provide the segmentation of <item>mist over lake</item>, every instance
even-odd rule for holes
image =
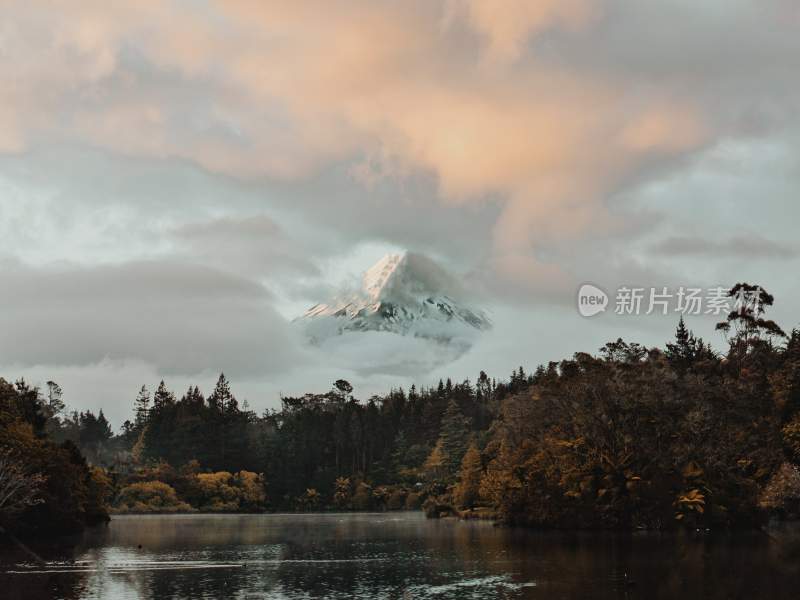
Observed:
[[[85,534],[75,547],[55,550],[42,567],[25,561],[0,570],[3,597],[12,600],[115,598],[121,600],[145,598],[195,599],[200,598],[450,599],[489,598],[519,599],[718,598],[796,598],[800,535],[737,533],[713,537],[703,534],[626,534],[579,532],[541,532],[495,527],[489,522],[448,520],[431,521],[416,513],[361,514],[116,516],[105,529]]]

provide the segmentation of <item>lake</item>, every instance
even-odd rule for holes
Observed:
[[[621,534],[541,532],[492,526],[489,522],[426,519],[419,513],[367,514],[117,516],[107,526],[86,534],[71,548],[43,550],[48,564],[39,566],[6,556],[0,568],[0,597],[5,599],[68,598],[155,598],[396,599],[545,598],[550,599],[627,598],[797,598],[800,585],[800,535],[783,532],[707,535],[638,533]]]

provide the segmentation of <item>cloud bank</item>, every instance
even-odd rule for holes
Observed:
[[[56,267],[34,269],[9,266],[0,270],[4,284],[0,297],[3,309],[0,313],[0,363],[71,365],[95,364],[104,360],[141,359],[156,365],[166,375],[198,373],[212,367],[240,376],[270,373],[289,368],[299,357],[292,347],[293,337],[284,320],[272,309],[268,293],[258,284],[204,267],[167,262],[143,262],[90,268]]]
[[[0,98],[1,149],[19,152],[42,143],[77,141],[129,155],[186,158],[214,171],[237,176],[300,178],[338,161],[366,161],[383,176],[413,172],[431,172],[441,201],[458,204],[499,200],[504,210],[494,225],[492,259],[512,274],[533,277],[557,266],[540,264],[541,246],[556,238],[615,227],[606,205],[613,194],[728,137],[766,134],[796,115],[798,88],[791,81],[800,55],[791,5],[781,2],[635,3],[583,0],[404,2],[302,2],[239,0],[188,4],[176,1],[49,3],[13,0],[4,4],[2,42],[4,79],[13,83]]]

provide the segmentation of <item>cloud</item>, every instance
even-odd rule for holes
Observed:
[[[449,344],[441,344],[424,338],[377,331],[347,332],[327,339],[314,349],[320,358],[335,368],[351,371],[360,378],[375,376],[391,376],[409,378],[418,378],[424,376],[433,370],[457,359],[469,349],[471,343],[455,341]]]
[[[265,215],[255,215],[241,218],[225,217],[203,222],[183,224],[174,229],[172,233],[179,243],[185,245],[191,256],[200,258],[204,263],[247,273],[256,276],[275,276],[287,273],[309,276],[319,276],[319,269],[305,255],[305,249],[288,235],[273,219]]]
[[[462,10],[470,23],[485,39],[486,50],[491,61],[508,61],[516,59],[522,54],[524,46],[531,35],[552,28],[564,28],[571,30],[584,28],[598,10],[598,3],[594,0],[541,0],[537,1],[511,0],[501,3],[491,0],[467,0],[463,2],[456,2],[455,11]]]
[[[263,374],[290,368],[298,355],[291,331],[271,307],[271,298],[263,287],[248,280],[205,267],[166,261],[154,261],[95,267],[57,266],[36,268],[23,265],[5,266],[0,274],[4,283],[0,296],[0,331],[0,364],[35,365],[89,365],[105,360],[138,360],[155,365],[166,374],[187,374],[223,370],[232,374]]]
[[[799,251],[792,245],[762,238],[758,236],[737,236],[722,240],[683,236],[668,238],[654,245],[651,251],[655,253],[676,256],[730,258],[766,259],[791,259],[797,257]]]
[[[493,228],[493,261],[509,263],[506,270],[519,272],[520,257],[531,259],[546,245],[602,226],[609,220],[608,201],[617,192],[670,169],[730,136],[763,135],[796,116],[798,88],[794,82],[800,43],[779,9],[758,11],[745,3],[691,6],[678,1],[636,4],[579,0],[427,2],[358,2],[212,1],[190,11],[183,2],[84,2],[78,8],[18,0],[3,5],[15,26],[3,28],[1,61],[6,79],[14,83],[0,103],[0,122],[13,122],[0,146],[13,152],[55,141],[89,144],[125,155],[187,159],[219,173],[248,178],[302,178],[335,165],[373,163],[378,174],[429,174],[437,184],[431,199],[457,206],[498,202],[504,212]]]

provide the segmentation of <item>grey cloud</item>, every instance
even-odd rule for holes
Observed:
[[[37,268],[20,265],[2,270],[3,289],[0,293],[0,364],[41,365],[83,365],[96,363],[104,359],[137,359],[157,366],[165,373],[193,373],[224,370],[233,374],[263,374],[289,368],[295,355],[292,333],[284,321],[271,307],[271,297],[263,287],[251,281],[206,267],[169,261],[88,267],[73,266]]]
[[[0,158],[0,231],[7,249],[41,262],[61,257],[80,262],[94,262],[100,259],[129,260],[148,255],[207,262],[217,267],[270,278],[280,276],[285,284],[302,289],[313,286],[320,262],[345,255],[361,243],[378,242],[427,253],[463,272],[491,252],[492,226],[500,211],[499,202],[466,207],[446,205],[431,200],[437,195],[435,181],[422,175],[379,181],[367,188],[355,182],[346,165],[336,165],[302,181],[262,180],[248,183],[174,159],[133,158],[79,145],[63,145]],[[298,276],[306,281],[290,281],[284,275]]]
[[[783,76],[800,68],[799,41],[790,31],[793,26],[792,17],[779,9],[775,0],[731,3],[727,0],[708,0],[702,4],[675,0],[631,4],[625,0],[612,0],[606,3],[604,18],[598,20],[578,36],[556,31],[541,37],[531,47],[531,55],[552,64],[565,65],[572,69],[626,78],[640,82],[683,83],[694,93],[711,90],[748,91],[746,96],[738,97],[730,95],[716,99],[720,105],[748,101],[770,89],[798,92],[797,81]]]
[[[667,238],[651,247],[651,253],[671,256],[729,258],[770,259],[791,259],[797,257],[798,249],[792,245],[755,236],[737,236],[722,240],[699,237],[680,236]]]
[[[227,217],[201,222],[185,224],[174,229],[172,233],[179,242],[186,246],[193,256],[201,257],[204,263],[213,264],[236,271],[244,270],[254,275],[273,275],[289,273],[311,276],[319,276],[319,268],[305,255],[307,251],[303,246],[293,239],[270,217],[262,214],[244,217]]]
[[[349,332],[330,338],[314,349],[320,358],[326,361],[332,366],[343,371],[350,370],[361,378],[379,375],[409,378],[422,377],[436,368],[452,362],[464,354],[469,345],[456,344],[450,345],[437,343],[427,339],[411,336],[405,336],[387,332],[368,331],[355,333]]]
[[[270,205],[281,211],[285,228],[302,236],[308,247],[318,253],[337,252],[363,242],[381,241],[446,259],[463,267],[490,252],[492,227],[501,211],[500,201],[468,206],[447,205],[435,201],[438,195],[435,179],[426,174],[416,173],[400,179],[396,178],[381,179],[366,187],[356,180],[345,165],[339,164],[300,181],[289,183],[271,182],[266,185]]]

